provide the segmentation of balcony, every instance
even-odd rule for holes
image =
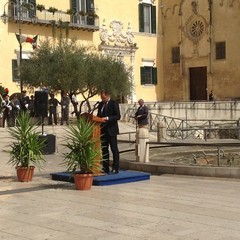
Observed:
[[[12,4],[8,10],[8,21],[11,22],[16,22],[21,21],[21,23],[40,25],[50,26],[54,23],[56,27],[60,27],[63,26],[63,22],[67,24],[69,28],[79,30],[84,30],[94,32],[99,30],[99,17],[95,15],[85,14],[87,15],[74,14],[74,15],[66,13],[67,12],[61,11],[49,12],[49,10],[44,10],[40,11],[35,9],[34,10],[23,7],[22,6],[21,11],[18,10],[18,6],[16,4]]]

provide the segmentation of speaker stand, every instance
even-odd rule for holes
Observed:
[[[44,135],[44,116],[43,114],[41,118],[42,126],[42,135]]]

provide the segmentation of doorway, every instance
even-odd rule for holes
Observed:
[[[190,100],[196,100],[194,101],[203,100],[207,101],[207,67],[192,67],[194,68],[189,68],[190,84]]]

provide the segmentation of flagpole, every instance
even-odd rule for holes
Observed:
[[[18,27],[20,39],[21,39],[22,32],[21,29],[21,23],[22,11],[22,7],[20,1],[20,0],[17,1],[18,15]],[[21,67],[22,59],[22,44],[20,40],[19,42],[19,67]],[[23,85],[21,75],[21,71],[19,71],[19,75],[20,87],[20,91],[22,94],[23,90]]]

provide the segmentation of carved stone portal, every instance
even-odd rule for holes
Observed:
[[[109,32],[106,25],[105,20],[103,20],[102,28],[100,32],[100,38],[102,42],[102,44],[106,45],[119,46],[131,46],[136,45],[134,42],[134,36],[131,29],[130,23],[129,22],[127,30],[124,34],[123,29],[123,23],[120,21],[115,20],[110,23],[110,27],[112,31],[110,34]]]

